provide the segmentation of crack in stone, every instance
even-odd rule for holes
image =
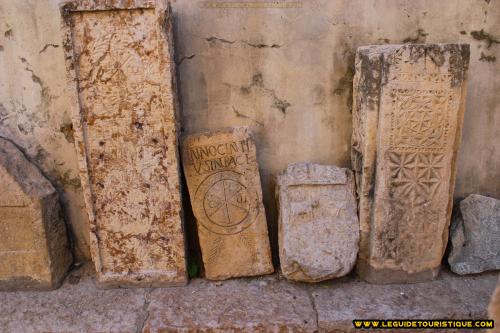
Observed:
[[[233,40],[233,41],[222,38],[212,36],[204,39],[209,42],[218,42],[222,43],[229,44],[241,43],[254,48],[279,48],[283,45],[281,45],[275,43],[271,44],[257,43],[252,43],[247,41],[241,40]]]
[[[40,106],[45,106],[49,105],[52,99],[49,88],[46,86],[38,75],[37,76],[29,63],[24,57],[20,57],[21,62],[27,66],[23,69],[30,73],[32,81],[40,86],[41,90],[41,102]]]
[[[233,106],[232,107],[233,111],[237,117],[238,117],[250,120],[254,122],[258,125],[264,127],[264,124],[261,122],[251,117],[240,112]]]
[[[49,47],[58,48],[59,46],[58,44],[48,43],[50,44],[46,44],[39,52],[39,54],[40,54],[47,50]]]
[[[184,56],[179,59],[176,63],[177,66],[180,66],[185,60],[189,60],[194,58],[196,55],[197,54],[193,54],[189,56]]]
[[[244,41],[239,41],[249,46],[256,48],[279,48],[282,46],[278,44],[271,44],[271,45],[260,43],[257,44],[251,43]]]
[[[214,37],[216,36],[212,36],[204,39],[209,42],[218,42],[230,44],[234,44],[236,42],[234,41],[230,41],[222,38]]]
[[[312,293],[309,288],[306,287],[305,290],[308,296],[314,313],[316,326],[316,330],[315,333],[320,331],[320,327],[316,305]]]
[[[141,333],[150,314],[148,309],[151,299],[151,295],[154,289],[153,288],[149,288],[145,290],[144,299],[144,303],[141,310],[136,322],[136,328],[135,332],[137,333]]]

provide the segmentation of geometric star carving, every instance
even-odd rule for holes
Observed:
[[[449,122],[448,117],[448,95],[439,90],[421,90],[393,89],[394,96],[393,109],[391,116],[391,140],[393,148],[400,149],[410,148],[417,149],[441,149],[445,148],[447,139]]]
[[[408,208],[421,205],[432,200],[438,189],[442,180],[443,161],[444,157],[442,154],[434,153],[398,152],[389,152],[388,157],[391,179],[391,190],[395,201],[403,205],[410,204]]]

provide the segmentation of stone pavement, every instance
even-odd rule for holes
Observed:
[[[149,333],[184,332],[342,332],[353,331],[352,318],[454,318],[486,318],[486,308],[497,281],[498,273],[486,273],[474,276],[460,277],[444,271],[436,281],[410,285],[373,285],[360,281],[352,276],[313,285],[289,282],[277,275],[255,278],[236,279],[222,282],[212,282],[202,279],[193,279],[188,286],[158,289],[119,289],[101,290],[96,288],[94,278],[81,269],[71,273],[59,290],[48,292],[0,292],[0,332],[93,332],[145,332]]]

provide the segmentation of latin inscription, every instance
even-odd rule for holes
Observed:
[[[249,139],[244,140],[194,147],[190,147],[188,150],[188,157],[194,166],[195,170],[198,174],[211,173],[219,170],[234,169],[240,166],[254,162],[254,158],[251,157],[250,152]]]

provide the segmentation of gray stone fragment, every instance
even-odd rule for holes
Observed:
[[[277,195],[279,200],[279,253],[282,272],[287,279],[306,282],[316,282],[345,275],[354,267],[358,251],[359,233],[359,228],[354,191],[354,178],[351,170],[334,166],[305,163],[290,164],[278,177]]]
[[[478,273],[490,270],[500,269],[500,200],[475,194],[471,194],[465,199],[460,202],[458,210],[453,219],[450,234],[450,253],[448,257],[448,261],[453,272],[461,275]]]

